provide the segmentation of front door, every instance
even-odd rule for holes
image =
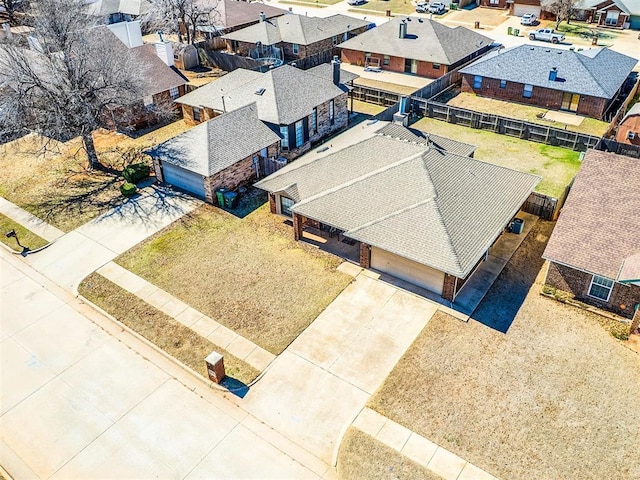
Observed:
[[[567,92],[564,92],[562,102],[561,109],[570,111],[574,112],[577,111],[580,98],[580,95]]]
[[[404,68],[405,73],[408,73],[417,74],[417,68],[418,64],[417,60],[413,59],[406,58],[405,61],[405,70]]]

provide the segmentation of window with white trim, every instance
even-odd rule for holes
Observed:
[[[304,143],[304,133],[303,122],[304,121],[300,120],[295,123],[295,133],[296,147],[301,147]]]
[[[299,52],[299,44],[294,43],[293,45],[292,43],[292,48],[293,54],[296,54],[296,56]]]
[[[148,108],[152,106],[153,104],[153,96],[144,96],[143,98],[143,102],[144,106]]]
[[[500,87],[501,89],[505,89],[507,85],[507,81],[505,80],[500,80]]]
[[[593,275],[589,289],[588,294],[590,296],[604,301],[608,301],[613,288],[614,282],[611,280],[601,276]]]
[[[525,98],[531,98],[532,96],[533,89],[533,85],[526,84],[524,85],[523,96]]]
[[[289,148],[289,135],[288,126],[280,126],[280,133],[282,138],[281,143],[281,147],[284,148]]]
[[[433,69],[438,70],[441,68],[441,64],[437,63],[433,63],[432,65]]]
[[[329,103],[329,112],[330,124],[333,125],[335,121],[334,110],[334,101],[332,98]]]
[[[294,201],[293,200],[289,198],[284,196],[280,196],[280,200],[281,214],[291,217],[292,217],[292,213],[291,209],[294,205]]]
[[[383,65],[389,65],[390,63],[390,56],[388,55],[384,55],[383,58]]]
[[[334,46],[338,44],[338,37],[337,35],[332,37],[332,42]]]
[[[311,133],[316,133],[317,131],[317,108],[314,108],[311,115],[310,116],[310,127],[309,129]]]
[[[201,109],[197,107],[193,107],[193,117],[194,121],[200,121],[201,117]]]
[[[473,88],[476,89],[480,89],[482,86],[482,76],[476,75],[474,78]]]
[[[179,88],[177,87],[171,87],[169,91],[171,99],[175,99],[179,97]]]

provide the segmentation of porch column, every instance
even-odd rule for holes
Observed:
[[[298,214],[294,213],[293,217],[294,239],[297,241],[301,239],[303,235],[303,231],[304,217]]]
[[[274,193],[269,193],[268,195],[269,201],[269,205],[270,211],[272,214],[276,214],[277,212],[276,200],[275,195]]]
[[[636,305],[635,313],[633,317],[630,330],[630,334],[632,334],[639,328],[640,324],[640,305]]]
[[[370,268],[371,258],[371,246],[365,243],[361,242],[360,244],[360,248],[359,263],[362,268]]]
[[[454,301],[455,295],[456,277],[445,273],[445,279],[444,277],[442,296],[443,298],[452,302]]]

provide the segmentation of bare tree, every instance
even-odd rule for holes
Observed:
[[[0,0],[0,8],[2,8],[6,14],[9,20],[10,25],[14,26],[20,24],[20,14],[24,13],[28,8],[28,0]]]
[[[94,144],[93,132],[99,128],[128,125],[140,106],[147,87],[145,67],[128,47],[114,37],[105,45],[105,37],[112,34],[105,26],[89,28],[95,19],[87,15],[84,0],[38,0],[34,5],[35,38],[30,41],[32,48],[10,43],[0,44],[0,89],[3,93],[0,97],[0,138],[10,136],[12,132],[28,130],[63,141],[80,136],[89,161],[89,168],[101,167]]]
[[[195,44],[196,30],[197,25],[211,25],[220,18],[220,12],[217,10],[218,0],[151,0],[152,6],[144,21],[148,29],[163,30],[170,33],[176,33],[180,42],[188,43]]]
[[[552,13],[556,16],[556,23],[555,27],[557,30],[560,24],[565,19],[568,25],[570,22],[571,16],[576,5],[580,0],[541,0],[541,6],[542,10]]]

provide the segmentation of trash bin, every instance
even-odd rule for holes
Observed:
[[[224,199],[224,205],[228,208],[235,208],[237,204],[239,195],[235,192],[229,191],[227,191],[223,193]]]
[[[386,15],[387,17],[391,17],[391,10],[386,10]]]
[[[512,35],[513,33],[513,29],[510,25],[507,30],[508,35]]]
[[[517,234],[521,234],[523,230],[524,226],[524,220],[519,218],[515,218],[512,222],[511,227],[511,232]]]
[[[520,30],[517,28],[516,27],[513,31],[514,36],[517,36],[518,37],[520,33]]]
[[[216,195],[218,203],[220,207],[224,207],[224,194],[228,191],[224,188],[221,188],[216,190]]]
[[[595,34],[592,38],[592,45],[597,46],[598,44],[598,36],[596,35]]]
[[[475,29],[479,29],[480,27],[480,23],[479,21],[475,21],[474,26]]]

